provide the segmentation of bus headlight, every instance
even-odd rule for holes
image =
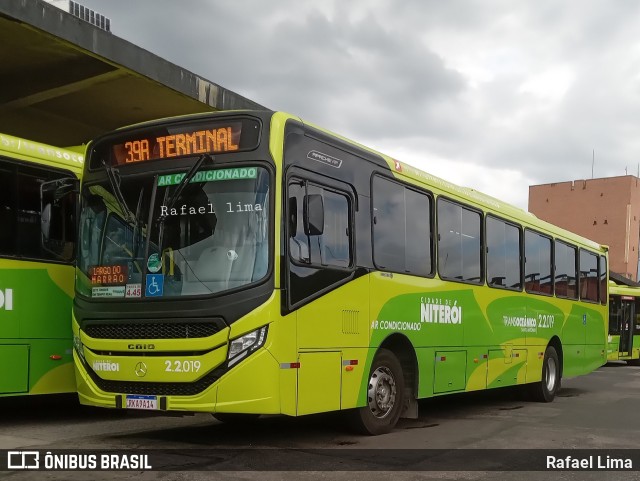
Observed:
[[[76,352],[83,362],[84,360],[85,362],[84,351],[84,347],[82,342],[79,336],[74,335],[73,338],[73,342],[74,348]]]
[[[232,366],[252,353],[262,346],[266,342],[267,326],[263,326],[263,327],[235,339],[230,342],[228,357],[228,367]]]

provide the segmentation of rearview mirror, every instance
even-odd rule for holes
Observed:
[[[313,235],[322,235],[324,230],[324,208],[322,195],[318,194],[310,194],[305,196],[303,213],[304,217],[304,226],[305,234],[310,236]]]

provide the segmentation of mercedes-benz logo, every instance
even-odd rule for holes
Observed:
[[[137,377],[144,377],[147,373],[148,367],[147,369],[147,365],[143,362],[138,362],[135,367],[134,371]]]

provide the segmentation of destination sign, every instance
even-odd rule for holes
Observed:
[[[92,285],[125,285],[128,277],[128,266],[126,265],[115,265],[93,266],[89,268],[88,272],[90,281]]]
[[[130,163],[198,154],[231,152],[239,150],[239,140],[241,133],[242,123],[233,123],[233,124],[210,129],[194,130],[189,132],[146,138],[133,139],[113,146],[113,149],[117,164]]]
[[[194,122],[173,122],[122,134],[114,140],[108,140],[98,143],[91,155],[91,168],[99,167],[103,161],[113,166],[132,165],[150,161],[208,154],[217,154],[232,153],[254,149],[258,146],[260,134],[260,124],[257,119],[233,117],[229,119],[212,119]]]

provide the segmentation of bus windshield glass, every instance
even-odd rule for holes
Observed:
[[[254,166],[229,168],[203,168],[195,173],[188,183],[183,182],[186,172],[124,176],[112,172],[103,182],[84,186],[83,191],[77,285],[79,294],[94,298],[148,298],[209,295],[255,283],[264,278],[268,269],[269,196],[269,174],[265,168]]]

